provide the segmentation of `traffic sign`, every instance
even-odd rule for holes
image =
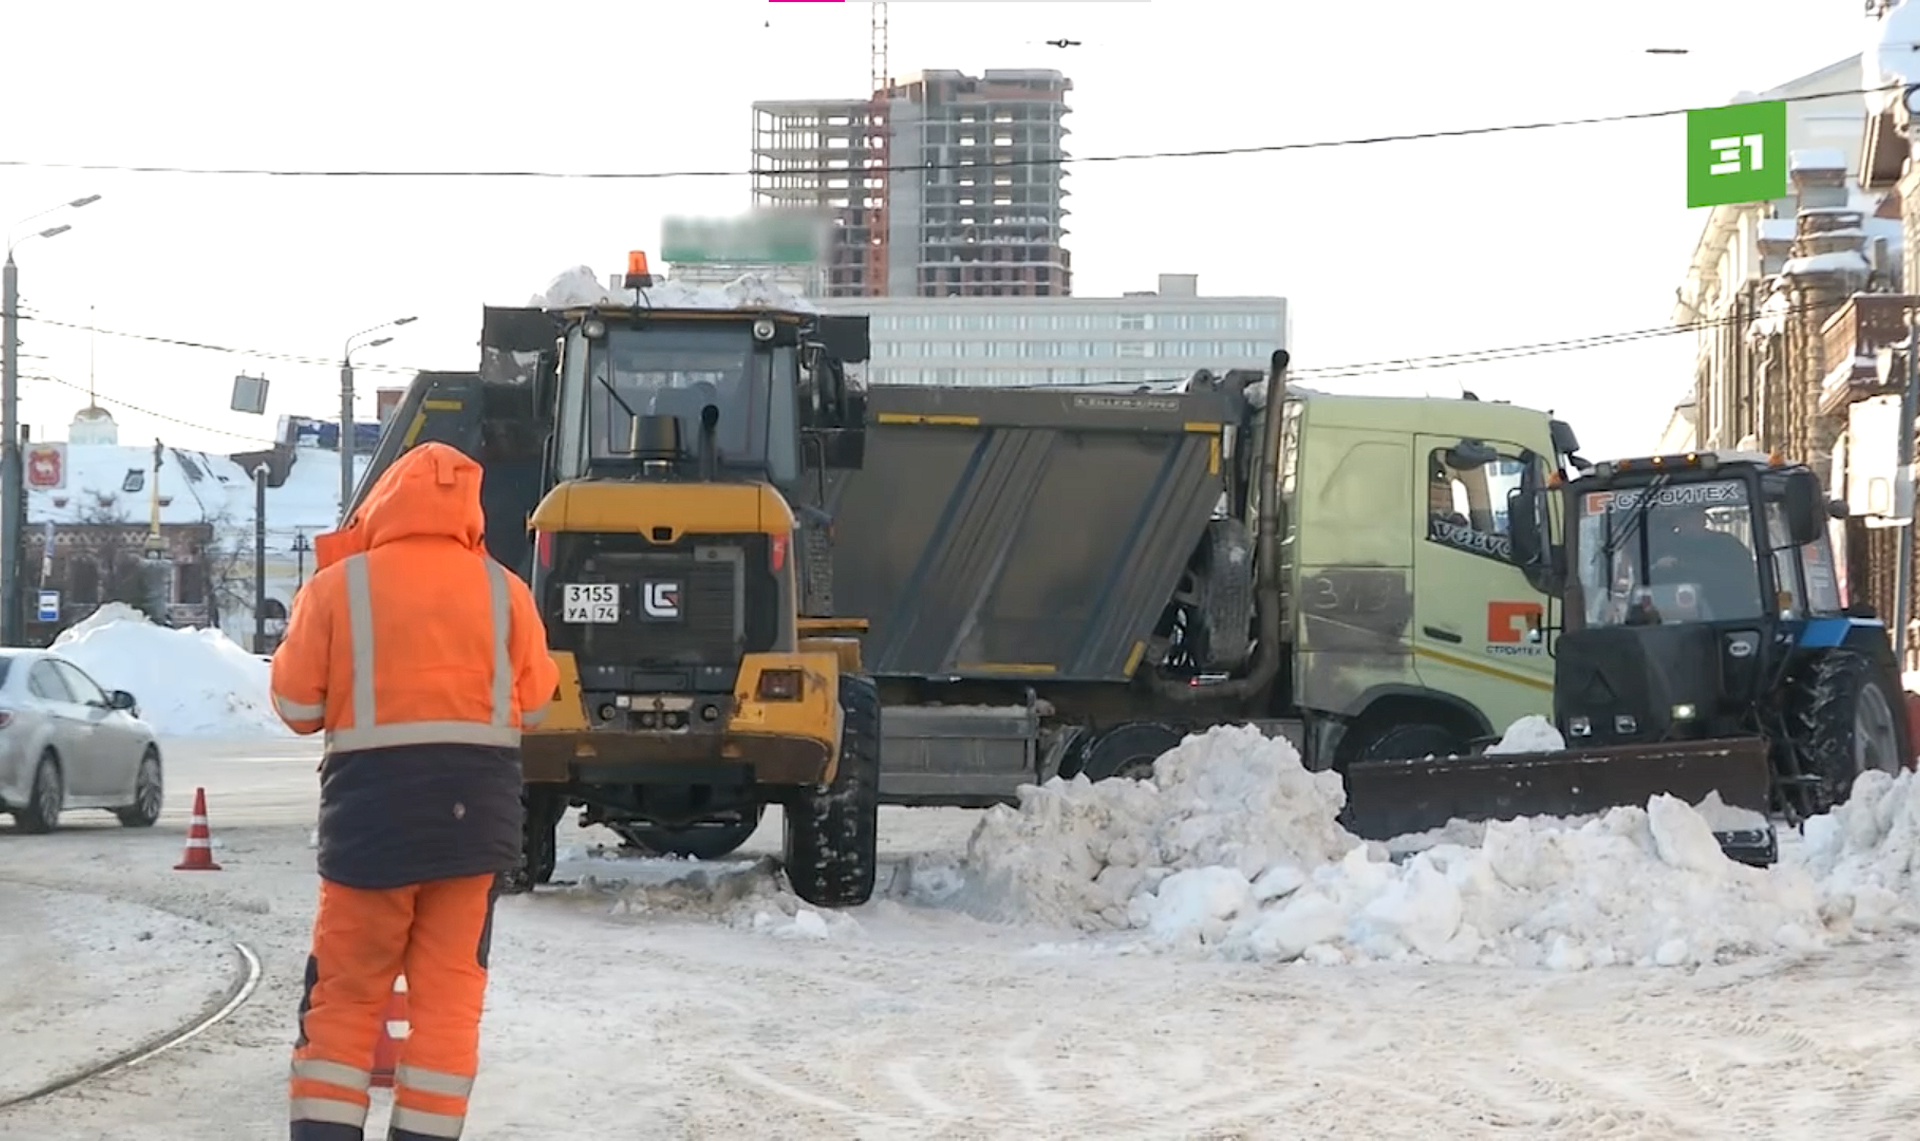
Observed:
[[[44,623],[59,622],[61,615],[60,592],[51,590],[43,590],[38,592],[37,601],[38,606],[37,615],[37,620]]]

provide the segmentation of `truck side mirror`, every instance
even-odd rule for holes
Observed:
[[[1497,450],[1484,442],[1464,439],[1445,453],[1444,458],[1449,467],[1457,471],[1467,471],[1477,469],[1498,460],[1499,456]]]
[[[1555,553],[1551,547],[1545,489],[1541,488],[1539,475],[1541,467],[1537,456],[1530,452],[1522,457],[1521,485],[1509,491],[1506,502],[1511,559],[1523,571],[1530,585],[1544,594],[1555,595],[1559,590]]]
[[[533,385],[533,416],[538,419],[554,419],[557,415],[558,382],[559,366],[563,342],[556,341],[554,351],[541,354]]]
[[[1791,545],[1800,546],[1816,541],[1823,532],[1828,510],[1818,479],[1811,471],[1802,470],[1788,473],[1784,491],[1784,507]]]

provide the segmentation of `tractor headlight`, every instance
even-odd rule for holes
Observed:
[[[1586,737],[1591,735],[1592,730],[1590,718],[1583,716],[1570,717],[1568,724],[1569,735],[1576,737]]]
[[[755,340],[761,342],[771,341],[775,334],[775,325],[773,321],[765,318],[755,320],[752,326],[752,334]]]
[[[598,340],[604,337],[606,333],[606,327],[603,321],[595,319],[584,322],[581,328],[583,336],[589,340]]]
[[[1624,736],[1638,732],[1637,719],[1631,715],[1621,714],[1614,717],[1614,729],[1616,734]]]
[[[1690,721],[1696,717],[1696,706],[1690,703],[1681,703],[1673,706],[1671,712],[1672,720],[1677,721]]]

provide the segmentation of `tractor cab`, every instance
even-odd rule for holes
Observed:
[[[1883,623],[1848,609],[1842,596],[1827,522],[1844,514],[1844,504],[1830,503],[1810,468],[1762,455],[1701,452],[1602,462],[1563,485],[1563,544],[1555,551],[1543,541],[1544,504],[1515,502],[1517,529],[1527,533],[1516,547],[1564,604],[1559,637],[1554,641],[1556,722],[1571,749],[1763,738],[1770,743],[1777,783],[1819,795],[1794,798],[1814,807],[1841,798],[1856,772],[1856,741],[1876,768],[1898,763],[1905,728],[1894,724],[1900,688]],[[1812,739],[1810,726],[1838,717],[1847,724],[1826,726]]]

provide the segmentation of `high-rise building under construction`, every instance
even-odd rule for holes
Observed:
[[[826,256],[825,293],[829,297],[1070,296],[1072,275],[1065,239],[1064,139],[1070,81],[1058,70],[987,70],[978,79],[953,70],[926,71],[893,80],[870,100],[786,100],[754,103],[753,185],[755,208],[824,211],[834,222]]]

